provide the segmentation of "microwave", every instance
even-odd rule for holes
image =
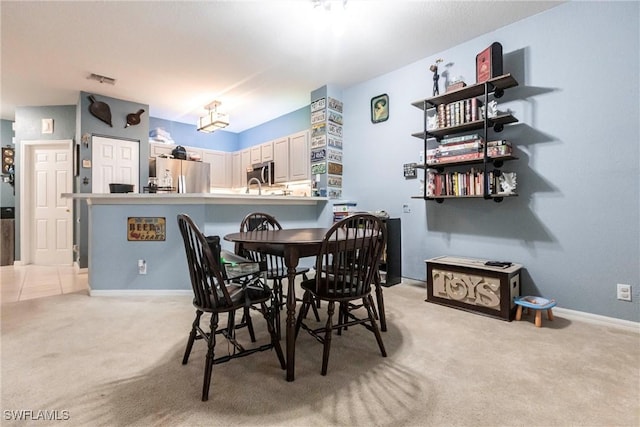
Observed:
[[[260,183],[262,185],[270,186],[274,184],[274,162],[266,162],[253,165],[247,169],[247,184],[249,187],[251,178],[256,178]]]

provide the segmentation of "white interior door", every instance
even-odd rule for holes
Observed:
[[[134,192],[138,192],[139,174],[139,142],[135,141],[94,136],[92,138],[92,193],[110,193],[109,184],[113,183],[134,184]]]
[[[72,243],[72,200],[60,197],[62,193],[72,193],[73,161],[73,143],[69,140],[63,141],[28,141],[23,143],[24,172],[22,176],[21,199],[24,203],[24,214],[21,218],[21,237],[24,238],[21,258],[24,262],[46,265],[71,265],[73,260]]]

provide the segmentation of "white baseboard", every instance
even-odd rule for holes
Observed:
[[[587,322],[604,326],[610,326],[622,328],[633,332],[640,333],[640,322],[631,321],[584,312],[568,309],[557,306],[553,308],[553,312],[568,318]],[[411,279],[403,277],[403,283],[416,286],[423,286],[426,290],[426,281],[415,279]]]
[[[553,310],[554,314],[558,314],[568,318],[606,326],[612,326],[626,329],[640,334],[640,322],[631,321],[594,314],[562,308],[556,306]]]

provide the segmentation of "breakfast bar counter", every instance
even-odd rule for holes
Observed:
[[[97,194],[89,193],[66,193],[61,197],[74,199],[74,212],[86,211],[86,215],[81,215],[76,221],[75,243],[79,249],[77,257],[85,256],[91,295],[180,293],[189,294],[191,290],[183,243],[177,225],[177,215],[184,213],[189,215],[206,236],[217,235],[222,236],[239,231],[241,221],[250,212],[266,212],[276,217],[285,228],[329,227],[332,220],[332,205],[326,197],[313,197],[268,195],[251,194],[217,193],[123,193]],[[223,242],[224,249],[233,253],[234,245],[230,242]],[[86,248],[76,243],[86,241]]]
[[[89,205],[106,204],[110,205],[119,204],[179,204],[183,205],[190,204],[259,205],[312,205],[328,202],[328,197],[314,197],[269,195],[222,193],[111,193],[107,194],[87,193],[63,193],[61,197],[79,200],[86,200]]]

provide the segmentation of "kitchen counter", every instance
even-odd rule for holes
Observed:
[[[229,233],[238,231],[242,220],[249,212],[260,211],[274,215],[286,228],[330,226],[332,219],[332,208],[328,198],[295,196],[224,193],[115,193],[103,194],[81,193],[66,193],[61,196],[73,200],[78,212],[86,208],[86,214],[77,223],[76,231],[79,236],[86,236],[86,246],[80,245],[80,257],[85,256],[91,295],[126,295],[134,293],[157,293],[190,292],[189,274],[185,260],[184,247],[176,219],[179,214],[188,214],[205,235],[223,236]],[[141,218],[154,219],[165,224],[164,240],[129,240],[128,232],[131,222]],[[141,259],[148,265],[145,274],[139,274],[137,266]],[[235,249],[231,243],[225,242],[222,248],[231,252]]]
[[[138,204],[153,205],[165,205],[174,204],[178,205],[195,204],[245,205],[315,205],[319,203],[326,203],[329,199],[325,197],[313,197],[270,195],[244,194],[206,193],[117,193],[104,194],[83,193],[63,193],[61,197],[79,200],[86,200],[88,205],[115,205],[119,204],[126,205]]]

